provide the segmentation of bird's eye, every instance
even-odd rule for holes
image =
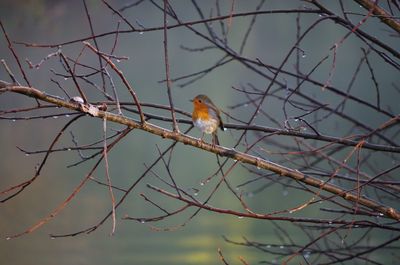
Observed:
[[[202,100],[200,99],[197,100],[199,101],[197,102],[202,103]]]

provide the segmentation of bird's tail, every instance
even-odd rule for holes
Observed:
[[[222,131],[225,131],[226,129],[224,126],[224,125],[221,119],[219,117],[220,121],[219,126]]]

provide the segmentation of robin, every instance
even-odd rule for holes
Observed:
[[[192,114],[192,120],[195,127],[199,128],[203,132],[201,140],[203,141],[204,134],[212,134],[212,145],[219,144],[217,133],[217,129],[219,126],[221,130],[225,130],[223,123],[220,116],[220,112],[218,108],[214,104],[206,95],[197,95],[192,101],[194,106]]]

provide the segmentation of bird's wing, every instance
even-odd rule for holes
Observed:
[[[213,110],[214,111],[210,114],[216,116],[219,120],[219,126],[221,130],[225,131],[225,128],[221,118],[219,109],[212,103],[212,102],[208,103],[209,102],[205,103],[209,108]]]

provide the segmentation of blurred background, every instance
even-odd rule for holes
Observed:
[[[57,217],[34,233],[12,240],[4,240],[8,236],[22,231],[48,214],[66,198],[86,175],[96,161],[92,161],[73,167],[66,167],[80,160],[77,152],[60,152],[52,155],[40,177],[22,193],[0,207],[0,259],[3,264],[193,264],[219,264],[217,249],[221,248],[225,256],[236,264],[240,264],[238,257],[243,256],[251,265],[261,261],[278,262],[269,254],[225,242],[224,237],[240,241],[245,237],[250,240],[264,242],[278,248],[282,241],[277,232],[277,225],[269,221],[248,220],[203,211],[184,226],[180,227],[194,211],[154,224],[122,220],[125,215],[140,217],[158,215],[159,211],[144,201],[138,194],[143,193],[159,201],[166,199],[146,189],[146,183],[161,184],[151,173],[146,177],[118,210],[116,233],[110,237],[111,221],[107,222],[92,234],[53,239],[48,234],[72,233],[89,227],[100,221],[110,210],[110,198],[107,188],[89,182],[76,197]],[[90,30],[82,1],[2,0],[0,4],[1,20],[11,40],[33,43],[55,44],[90,36]],[[46,150],[53,139],[70,117],[63,116],[36,120],[0,119],[0,186],[2,190],[33,176],[35,167],[43,159],[43,154],[28,156],[19,150]],[[167,105],[168,100],[165,83],[159,82],[165,79],[163,31],[120,34],[114,54],[130,58],[116,63],[133,86],[141,101]],[[182,87],[186,80],[173,82],[174,106],[189,113],[193,109],[189,100],[198,94],[207,94],[221,109],[243,120],[248,119],[255,109],[229,108],[244,101],[243,95],[231,88],[250,84],[264,90],[269,83],[239,63],[233,62],[215,70],[193,83]],[[278,66],[295,42],[297,14],[259,15],[242,54],[252,59],[258,58],[265,63]],[[137,179],[158,155],[156,145],[163,149],[172,143],[140,131],[132,131],[110,154],[109,161],[112,184],[126,188]],[[225,55],[219,50],[213,49],[195,52],[183,48],[199,48],[210,45],[184,27],[168,30],[170,68],[172,78],[186,75],[208,68]],[[171,167],[176,181],[189,190],[199,190],[199,196],[207,195],[213,186],[201,186],[200,182],[213,173],[217,167],[214,155],[182,145],[177,145]],[[35,64],[58,48],[35,48],[14,44],[14,48],[18,54],[33,86],[54,95],[64,96],[50,78],[55,79],[73,92],[73,82],[52,74],[63,71],[56,57],[51,58],[38,69],[29,69],[25,57]],[[302,43],[301,65],[308,71],[323,57],[330,54],[330,47],[348,32],[342,28],[327,22],[319,25]],[[353,75],[362,54],[359,39],[351,37],[338,49],[337,65],[332,84],[345,90]],[[292,207],[309,198],[294,192],[289,192],[281,185],[253,198],[249,192],[246,200],[256,209],[265,212]],[[399,73],[372,54],[370,60],[376,63],[374,70],[380,82],[382,107],[399,114],[398,94],[394,98],[392,84],[399,84]],[[58,147],[73,145],[71,131],[80,144],[102,139],[102,120],[85,118],[65,132]],[[163,14],[147,0],[136,6],[123,11],[124,16],[135,26],[153,27],[163,25]],[[114,31],[120,18],[100,1],[87,0],[95,33]],[[363,67],[352,89],[352,94],[369,101],[375,97],[367,67]],[[251,17],[233,18],[229,33],[229,45],[238,51]],[[382,116],[369,113],[360,104],[346,105],[353,118],[374,126],[386,120]],[[0,95],[0,110],[33,106],[34,101],[18,95]],[[190,1],[170,1],[183,21],[198,20],[199,16]],[[392,38],[381,28],[386,28],[382,23],[367,23],[364,27],[371,34],[399,49],[398,38]],[[9,65],[19,81],[23,81],[3,34],[0,34],[0,55]],[[304,1],[277,1],[265,2],[263,9],[301,9],[309,7]],[[334,132],[334,136],[343,136],[352,125],[330,119],[323,123],[323,132]],[[282,101],[268,98],[263,109],[283,125]],[[232,206],[233,195],[220,191],[211,202],[214,206],[240,209],[240,205]],[[253,11],[259,1],[235,1],[234,13]],[[247,171],[239,167],[229,177],[234,186],[239,185],[249,178]],[[79,42],[71,45],[62,45],[61,50],[75,59],[82,50],[83,44]],[[339,100],[334,94],[322,93],[319,88],[309,92],[328,104],[333,104]],[[109,35],[98,40],[101,51],[111,52],[116,35]],[[329,78],[330,61],[314,72],[314,78],[323,82]],[[233,146],[238,132],[219,133],[222,145]],[[206,17],[215,14],[215,1],[198,1]],[[318,14],[302,14],[300,18],[304,29],[318,18]],[[229,14],[232,1],[221,1],[221,14]],[[282,228],[295,237],[300,229],[287,223]],[[119,9],[135,1],[108,1],[112,6]],[[85,55],[82,60],[94,66],[98,63],[98,57]],[[375,163],[391,164],[399,161],[377,156]],[[120,101],[129,101],[130,97],[123,87],[119,89]],[[355,12],[365,13],[365,9],[351,3],[347,7]],[[259,119],[254,124],[276,127],[271,121]],[[91,101],[102,100],[97,92],[88,90]],[[293,88],[296,84],[296,78],[279,79]],[[94,177],[104,180],[104,165],[102,164]],[[170,117],[168,112],[146,108],[151,113]],[[159,175],[166,175],[165,170],[161,164],[154,168]],[[0,80],[10,81],[3,68],[0,72]],[[182,205],[172,200],[167,203],[169,209]],[[109,123],[108,133],[121,128]],[[294,59],[285,65],[288,70],[293,70]],[[162,126],[171,129],[171,124],[153,121]],[[310,207],[305,214],[321,213]],[[306,241],[305,235],[299,233],[299,242]],[[189,134],[199,137],[200,133],[194,129]],[[167,232],[155,228],[177,228]],[[205,32],[204,26],[197,24],[196,28]],[[181,124],[179,128],[183,131],[189,126]],[[120,29],[129,29],[122,21]],[[392,257],[380,257],[390,263]],[[286,138],[275,138],[279,142],[284,142]],[[337,4],[331,3],[334,10],[338,10]],[[115,77],[117,87],[122,84]],[[354,22],[362,18],[354,16]],[[21,119],[23,113],[14,116]]]

